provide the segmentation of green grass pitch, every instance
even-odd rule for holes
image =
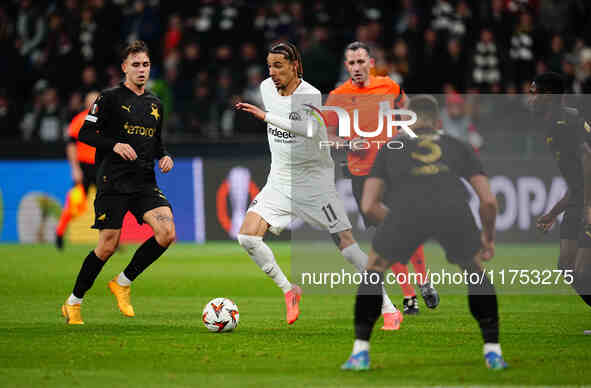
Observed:
[[[591,384],[591,336],[583,336],[583,330],[591,328],[591,311],[568,287],[546,290],[534,286],[500,291],[501,344],[510,369],[500,372],[488,371],[484,366],[480,333],[468,310],[464,287],[441,287],[442,301],[437,309],[428,311],[420,300],[421,314],[405,319],[400,331],[387,333],[376,330],[371,340],[372,371],[362,373],[342,372],[338,368],[350,353],[353,339],[353,294],[344,292],[336,293],[309,292],[303,295],[300,318],[292,327],[285,324],[285,309],[282,294],[235,243],[209,243],[205,245],[176,244],[132,285],[132,299],[136,312],[135,319],[121,316],[105,285],[126,266],[136,246],[128,246],[109,261],[87,295],[83,307],[84,326],[67,327],[58,309],[71,290],[82,260],[91,247],[67,246],[65,252],[59,254],[52,246],[0,245],[0,294],[2,310],[0,317],[0,387],[161,387],[308,387],[405,386],[576,385]],[[500,245],[491,268],[527,268],[531,266],[553,268],[558,254],[558,244],[546,245]],[[201,321],[201,309],[209,299],[220,296],[231,297],[240,308],[240,325],[235,332],[219,334],[207,332]],[[428,244],[425,254],[431,271],[447,267],[440,248]],[[290,247],[286,243],[270,243],[284,269],[290,269]],[[392,299],[399,304],[401,295],[398,287],[389,287]]]

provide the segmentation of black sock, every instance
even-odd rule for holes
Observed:
[[[127,278],[133,281],[149,266],[154,262],[165,252],[167,248],[160,246],[157,242],[154,236],[142,243],[141,245],[137,250],[128,266],[123,271]]]
[[[584,294],[580,295],[579,295],[586,304],[591,307],[591,295],[587,295]]]
[[[93,249],[85,259],[83,263],[77,278],[73,291],[73,295],[78,298],[83,298],[84,294],[91,288],[96,278],[104,266],[105,262],[99,259],[95,253]]]
[[[364,275],[364,280],[359,286],[356,298],[355,311],[355,335],[357,339],[369,341],[373,327],[380,315],[383,299],[382,291],[383,273],[375,271],[367,271]]]
[[[479,276],[485,276],[481,284],[469,284],[468,289],[468,298],[470,311],[479,324],[484,342],[487,343],[499,343],[499,328],[498,307],[496,293],[494,287],[489,281],[483,273]]]
[[[591,276],[587,275],[583,270],[581,273],[575,275],[573,286],[577,293],[586,304],[591,307]]]

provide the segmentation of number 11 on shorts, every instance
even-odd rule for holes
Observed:
[[[330,203],[327,205],[321,207],[323,208],[321,208],[323,212],[327,218],[328,222],[332,222],[337,221],[337,217]]]

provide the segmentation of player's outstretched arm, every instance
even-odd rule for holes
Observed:
[[[319,123],[315,120],[292,120],[270,112],[266,112],[254,105],[247,103],[240,102],[235,105],[235,109],[238,110],[244,111],[251,114],[258,119],[294,134],[311,138],[315,136],[317,132]]]
[[[382,200],[385,185],[382,179],[375,177],[368,177],[365,182],[363,192],[361,204],[361,210],[363,214],[371,220],[379,224],[383,222],[389,212],[389,210]]]
[[[488,179],[485,175],[477,174],[469,178],[470,183],[474,189],[480,201],[479,213],[481,218],[482,226],[482,234],[481,239],[483,247],[482,246],[481,256],[483,260],[490,260],[494,255],[495,225],[497,209],[497,201],[490,188]]]

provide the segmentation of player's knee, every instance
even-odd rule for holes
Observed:
[[[254,236],[245,234],[238,234],[237,238],[239,243],[246,251],[250,253],[252,251],[257,248],[257,246],[261,244],[262,240],[262,238],[258,236]]]
[[[118,246],[117,241],[109,241],[109,240],[101,244],[98,245],[95,251],[97,256],[103,261],[105,261],[109,259],[115,252]]]
[[[174,225],[173,223],[167,223],[154,231],[155,238],[158,244],[163,247],[169,247],[176,239],[176,235]]]

